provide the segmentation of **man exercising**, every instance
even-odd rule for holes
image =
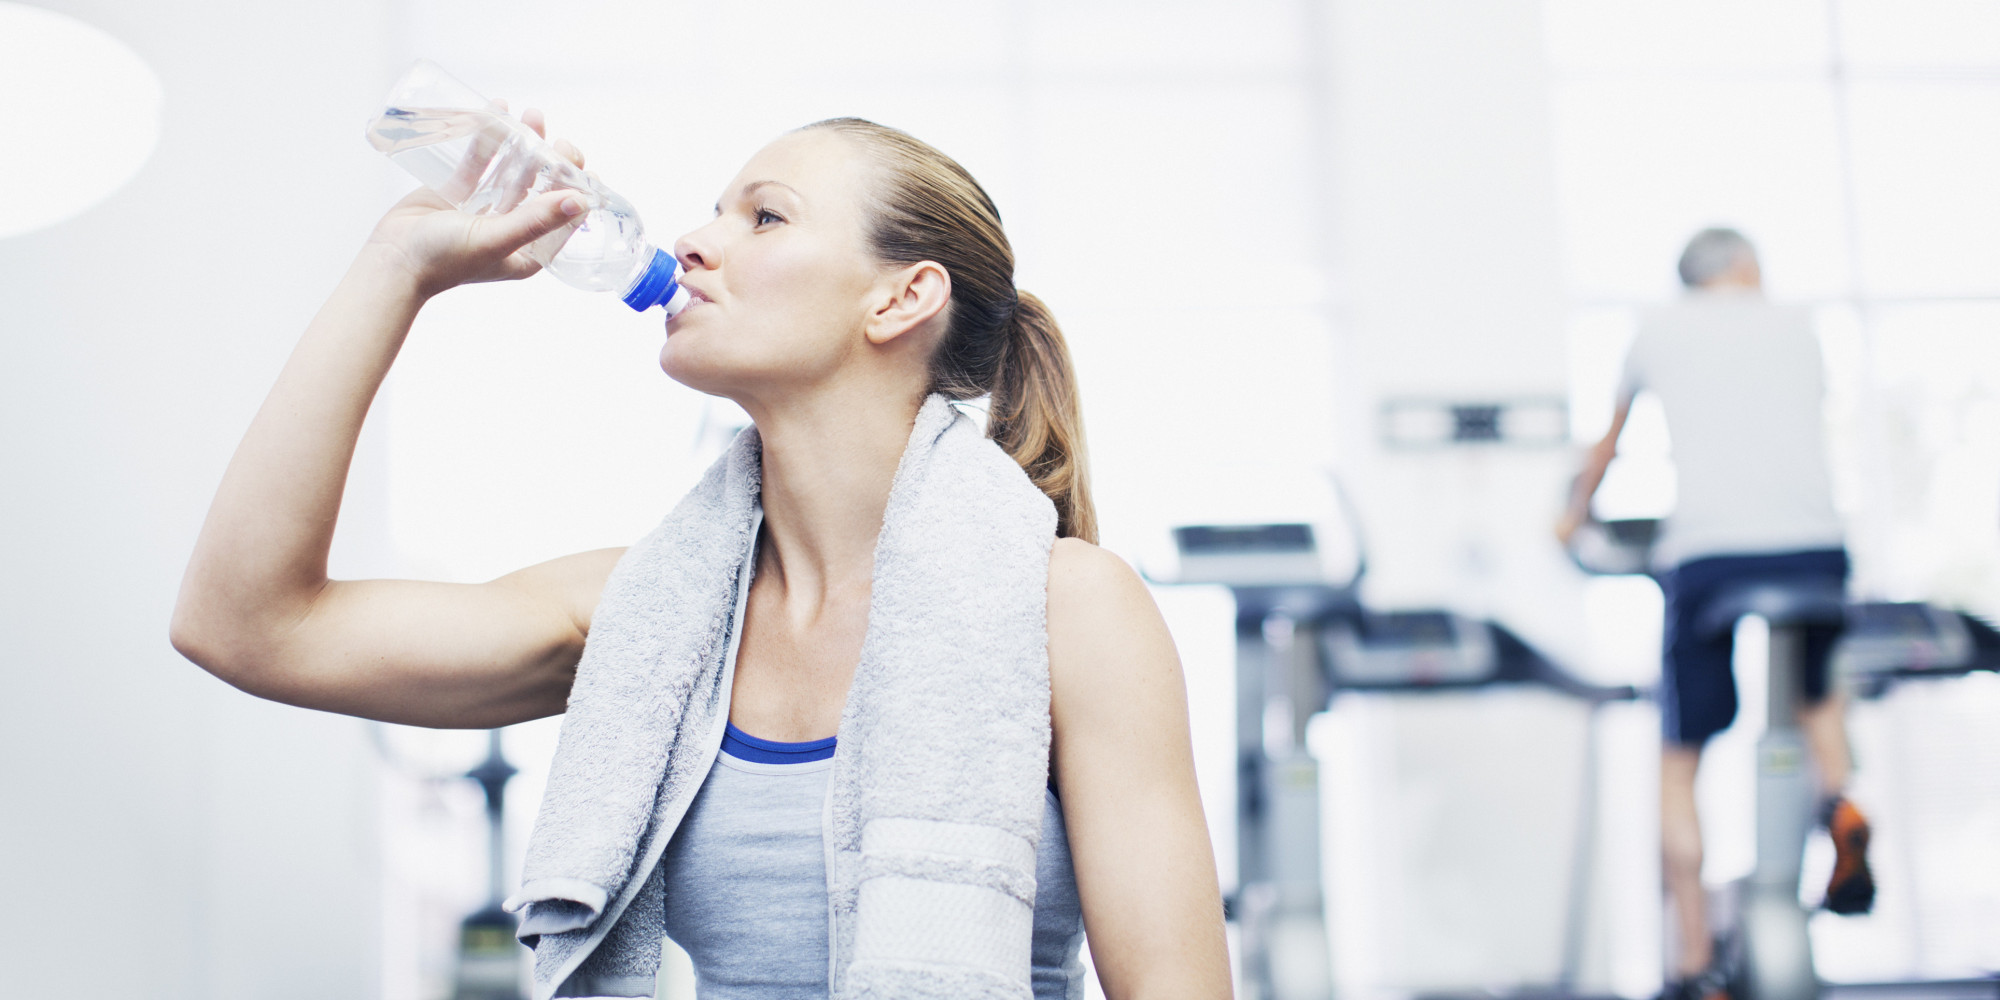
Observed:
[[[1689,293],[1681,303],[1647,311],[1625,362],[1617,408],[1610,429],[1591,451],[1558,532],[1565,543],[1589,519],[1590,501],[1613,457],[1637,391],[1650,390],[1664,404],[1677,472],[1678,499],[1655,552],[1665,604],[1661,705],[1663,729],[1661,818],[1664,878],[1679,930],[1680,946],[1666,1000],[1726,1000],[1726,980],[1706,918],[1695,779],[1702,746],[1732,722],[1737,710],[1730,635],[1705,639],[1692,627],[1705,605],[1728,585],[1748,578],[1820,576],[1844,583],[1849,570],[1842,525],[1832,502],[1823,435],[1821,359],[1807,310],[1770,304],[1762,295],[1760,267],[1752,244],[1734,230],[1715,228],[1696,233],[1679,259],[1679,274]],[[1838,628],[1808,628],[1801,726],[1817,766],[1822,802],[1820,817],[1836,845],[1837,859],[1823,905],[1837,914],[1865,913],[1871,908],[1875,889],[1865,859],[1868,823],[1843,794],[1851,769],[1841,693],[1829,682],[1828,663]]]

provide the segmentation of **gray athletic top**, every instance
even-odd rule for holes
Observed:
[[[829,993],[828,901],[821,822],[835,743],[831,738],[798,745],[761,740],[730,727],[717,759],[660,859],[666,881],[665,930],[692,958],[699,1000],[823,1000]],[[1084,995],[1081,909],[1059,801],[1052,789],[1046,795],[1037,859],[1037,893],[1033,919],[1032,980],[1036,1000],[1080,1000]]]
[[[668,935],[692,957],[699,1000],[823,1000],[829,993],[828,905],[821,826],[830,759],[782,765],[745,760],[724,752],[719,757],[661,859],[666,878],[665,927]],[[1032,956],[1036,1000],[1079,1000],[1084,994],[1081,912],[1058,801],[1049,792],[1038,854]]]

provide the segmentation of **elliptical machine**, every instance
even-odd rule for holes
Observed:
[[[1755,616],[1768,623],[1766,726],[1756,745],[1755,864],[1751,875],[1736,887],[1737,912],[1733,977],[1740,1000],[1817,1000],[1823,988],[1814,970],[1807,911],[1798,898],[1805,843],[1814,825],[1816,794],[1805,741],[1795,716],[1804,696],[1805,631],[1810,627],[1841,626],[1847,613],[1842,588],[1821,578],[1776,576],[1733,583],[1715,597],[1694,624],[1704,638],[1731,634],[1742,619]],[[1585,572],[1601,575],[1627,575],[1647,572],[1659,524],[1651,519],[1585,523],[1570,544],[1571,556]]]

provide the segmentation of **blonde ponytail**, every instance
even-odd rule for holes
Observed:
[[[1089,490],[1083,427],[1074,369],[1059,327],[1042,301],[1013,287],[1014,258],[992,199],[960,164],[907,133],[858,118],[837,118],[809,125],[806,129],[832,131],[860,143],[884,168],[884,182],[877,192],[868,240],[881,263],[896,268],[929,260],[943,266],[952,279],[948,327],[932,357],[929,390],[957,400],[991,395],[988,433],[1020,466],[1057,507],[1059,536],[1097,541],[1097,521]]]
[[[1096,516],[1090,493],[1079,395],[1073,365],[1060,329],[1044,302],[1027,292],[1019,292],[992,392],[987,434],[1014,458],[1057,507],[1059,537],[1076,537],[1093,543],[1097,541]]]

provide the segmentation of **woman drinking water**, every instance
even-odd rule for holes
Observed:
[[[479,584],[327,579],[326,562],[349,462],[367,409],[424,303],[458,284],[528,277],[537,267],[517,252],[584,211],[577,194],[552,191],[500,216],[469,217],[421,189],[390,209],[304,335],[229,466],[197,545],[173,620],[173,643],[192,660],[247,693],[305,707],[418,726],[489,728],[567,712],[514,907],[536,955],[536,996],[650,996],[663,935],[688,949],[702,997],[1081,997],[1083,932],[1109,997],[1228,996],[1230,986],[1215,868],[1195,787],[1181,667],[1149,591],[1121,560],[1096,546],[1074,369],[1048,308],[1013,285],[1014,258],[991,199],[959,164],[908,134],[856,119],[835,119],[785,134],[757,153],[723,191],[714,218],[674,245],[692,303],[669,321],[660,364],[673,380],[738,402],[755,422],[655,531],[628,549],[578,553]],[[990,396],[984,432],[952,403]]]

